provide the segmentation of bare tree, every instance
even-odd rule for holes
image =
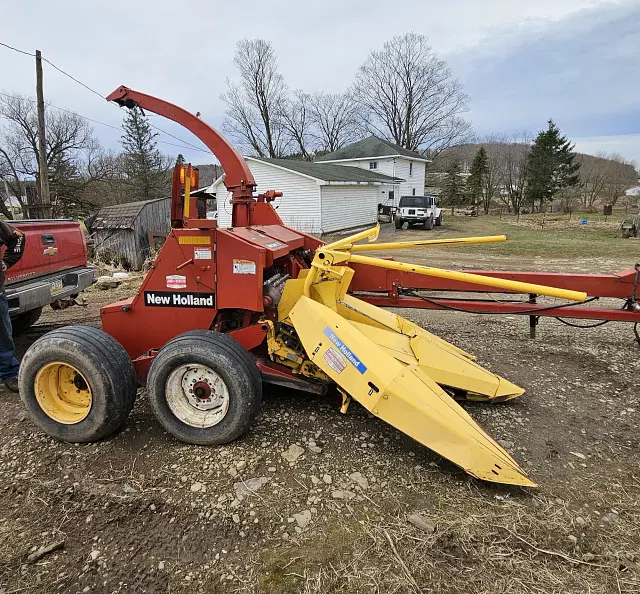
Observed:
[[[454,78],[448,65],[434,53],[425,36],[410,33],[394,38],[383,45],[382,49],[372,51],[358,72],[353,89],[354,97],[366,112],[365,120],[370,130],[410,150],[426,149],[432,159],[440,151],[463,141],[470,133],[470,124],[460,116],[467,111],[468,97],[463,91],[462,83]]]
[[[620,201],[623,206],[625,210],[625,214],[629,213],[629,209],[634,210],[640,214],[640,194],[636,192],[633,191],[625,193],[625,194]]]
[[[607,179],[603,191],[603,200],[607,205],[615,206],[619,199],[626,194],[628,190],[638,185],[638,172],[633,161],[627,160],[618,154],[606,155],[607,161],[606,160]]]
[[[597,203],[601,203],[614,206],[627,190],[637,185],[638,176],[633,163],[616,154],[609,155],[600,151],[596,156],[588,155],[580,155],[581,168],[580,177],[580,199],[583,208],[588,211],[594,210]]]
[[[227,79],[228,91],[220,96],[227,106],[226,116],[223,127],[243,148],[260,156],[279,157],[284,155],[289,141],[286,128],[283,124],[283,110],[286,100],[287,90],[282,76],[278,71],[275,53],[271,44],[263,39],[250,40],[242,39],[236,46],[234,62],[240,73],[240,83],[235,83]]]
[[[0,177],[20,204],[24,216],[27,216],[27,207],[23,198],[25,194],[24,178],[34,177],[38,170],[38,164],[37,117],[35,100],[22,96],[0,95],[0,117],[3,121],[0,131]],[[3,203],[2,211],[5,216],[12,218],[7,205]]]
[[[569,187],[562,190],[558,193],[558,204],[563,213],[568,214],[570,219],[572,214],[581,204],[583,196],[581,186]]]
[[[343,146],[358,139],[362,136],[362,130],[360,126],[359,111],[359,105],[349,93],[330,94],[318,92],[311,96],[310,101],[312,119],[314,126],[313,134],[319,151],[330,152],[337,150]]]
[[[495,197],[499,195],[500,190],[504,183],[503,176],[503,171],[501,170],[499,161],[497,158],[496,152],[489,147],[488,154],[488,167],[487,174],[484,181],[483,196],[483,205],[484,213],[488,215],[492,203]]]
[[[0,99],[0,115],[3,125],[0,131],[0,179],[5,181],[20,204],[24,215],[28,216],[28,209],[23,199],[25,179],[34,178],[38,172],[38,162],[39,150],[38,146],[36,100],[23,96],[2,95]],[[55,175],[71,174],[71,168],[78,169],[80,161],[90,153],[95,154],[96,144],[92,129],[85,119],[71,112],[57,110],[46,106],[47,134],[47,152],[45,156],[48,172],[55,182]]]
[[[483,195],[483,206],[485,214],[488,214],[492,203],[495,198],[500,195],[500,190],[505,187],[504,174],[505,172],[500,159],[501,151],[500,137],[493,135],[484,136],[483,144],[487,153],[487,172],[484,180]]]
[[[607,173],[608,166],[603,158],[582,154],[576,159],[580,164],[580,185],[578,190],[581,204],[585,211],[591,211],[598,200],[602,198],[604,188],[607,182],[608,172]]]
[[[496,157],[503,187],[500,197],[501,201],[506,204],[509,211],[519,215],[524,202],[524,193],[527,168],[527,160],[531,147],[531,136],[527,133],[516,133],[503,139],[496,147]]]
[[[55,216],[85,216],[99,207],[113,202],[113,196],[108,192],[109,184],[113,187],[117,181],[121,187],[119,194],[125,197],[121,202],[136,200],[135,195],[131,193],[129,184],[120,175],[121,156],[109,151],[105,151],[94,138],[80,154],[73,158],[67,158],[61,155],[50,167],[51,185],[51,198]],[[164,157],[166,163],[168,158]],[[169,174],[167,169],[167,179]]]
[[[13,214],[9,207],[9,202],[11,195],[16,197],[24,212],[25,206],[22,199],[23,193],[23,185],[21,176],[16,167],[18,163],[18,157],[11,146],[4,144],[7,141],[3,138],[0,142],[0,179],[3,183],[4,194],[0,203],[0,211],[9,219],[13,219]]]
[[[288,99],[282,112],[283,124],[302,158],[306,160],[311,160],[311,150],[312,134],[311,129],[312,125],[312,117],[310,103],[310,96],[298,89],[294,94],[293,98]]]

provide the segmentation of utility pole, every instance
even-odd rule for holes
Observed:
[[[40,193],[40,200],[43,212],[41,216],[51,216],[48,170],[46,159],[45,115],[44,110],[43,85],[43,75],[41,54],[40,50],[36,50],[35,54],[36,60],[36,80],[37,114],[38,139],[39,149],[39,167]]]

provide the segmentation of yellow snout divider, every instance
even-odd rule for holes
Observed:
[[[474,357],[388,310],[383,310],[346,293],[355,271],[347,265],[352,262],[494,287],[516,292],[533,293],[580,301],[587,299],[585,293],[357,255],[353,252],[505,241],[505,236],[355,245],[360,240],[376,241],[380,228],[376,227],[318,248],[311,267],[296,279],[287,281],[278,309],[278,322],[294,329],[308,359],[337,384],[343,395],[343,410],[351,396],[373,414],[454,463],[473,476],[488,481],[532,487],[536,486],[525,474],[514,459],[481,428],[454,399],[463,399],[499,402],[521,396],[525,390],[474,363]]]

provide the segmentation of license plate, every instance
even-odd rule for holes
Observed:
[[[51,293],[52,295],[58,293],[63,290],[63,284],[62,279],[59,279],[55,280],[50,283],[50,287]]]

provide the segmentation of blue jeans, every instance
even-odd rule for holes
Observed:
[[[0,294],[0,380],[4,380],[17,377],[19,368],[19,363],[15,357],[15,347],[12,336],[12,327],[9,312],[9,308],[6,294],[3,290]]]

